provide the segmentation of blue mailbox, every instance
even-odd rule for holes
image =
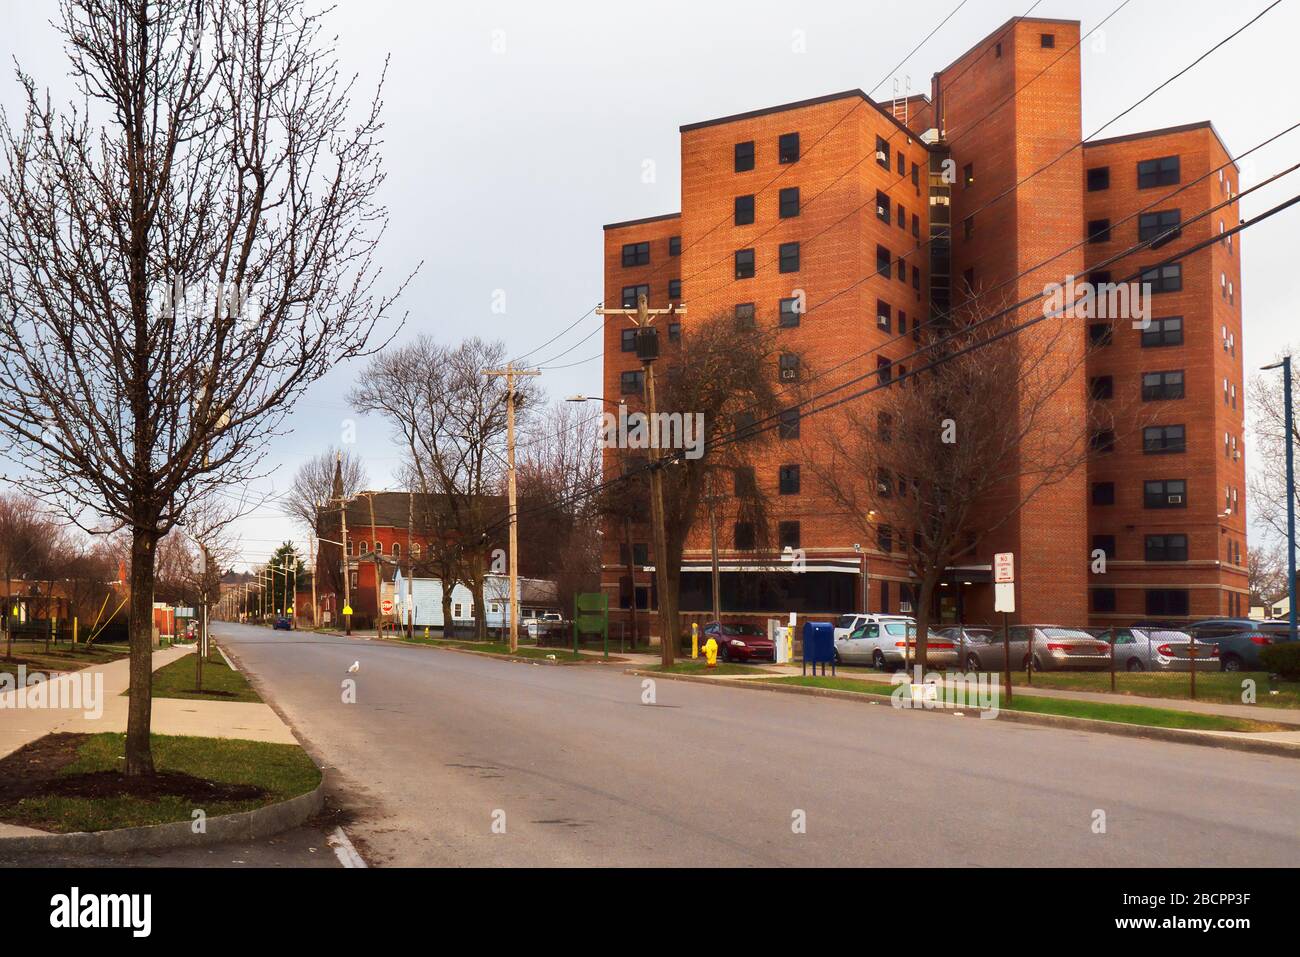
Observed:
[[[814,675],[816,673],[816,665],[820,663],[824,675],[826,663],[830,663],[833,676],[835,672],[834,627],[830,622],[804,622],[802,637],[803,654],[802,652],[803,674],[807,674],[807,666],[812,663]]]

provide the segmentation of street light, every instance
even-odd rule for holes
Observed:
[[[1296,538],[1294,448],[1294,433],[1292,393],[1291,358],[1288,354],[1278,363],[1265,367],[1260,371],[1269,371],[1281,368],[1283,376],[1284,424],[1286,439],[1286,488],[1288,531],[1288,589],[1290,636],[1292,641],[1297,640],[1296,571]]]

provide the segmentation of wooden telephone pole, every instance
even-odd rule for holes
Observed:
[[[656,442],[651,442],[650,467],[651,505],[655,553],[654,557],[661,638],[661,662],[667,668],[674,662],[678,637],[676,631],[676,596],[670,595],[668,585],[666,536],[659,449]],[[655,316],[685,314],[685,307],[670,306],[666,309],[649,309],[646,295],[638,295],[637,309],[610,309],[602,307],[595,309],[598,315],[629,315],[636,328],[636,352],[643,365],[645,396],[650,428],[654,430],[657,412],[653,363],[659,355],[657,332],[652,326]]]
[[[489,377],[504,376],[506,381],[507,401],[507,458],[508,476],[510,595],[509,610],[510,619],[509,638],[509,651],[516,652],[518,645],[519,601],[518,581],[517,500],[515,455],[515,377],[520,376],[531,377],[541,375],[540,370],[522,370],[514,368],[513,363],[509,361],[504,369],[488,369],[483,372]]]

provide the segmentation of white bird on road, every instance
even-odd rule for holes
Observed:
[[[359,672],[360,665],[358,660],[353,663],[348,669],[348,673],[355,673]]]

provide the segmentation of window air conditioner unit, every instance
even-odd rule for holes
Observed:
[[[1181,505],[1183,502],[1183,496],[1179,495],[1169,495],[1167,498],[1168,504],[1173,505]]]
[[[900,614],[909,614],[913,611],[911,602],[900,602],[899,604]]]
[[[1233,461],[1239,461],[1241,456],[1240,451],[1234,450],[1233,455]]]
[[[877,205],[877,212],[878,216],[887,216],[888,213],[885,207],[881,205]]]
[[[794,380],[796,377],[796,372],[792,369],[781,369],[781,380]]]
[[[882,150],[876,150],[876,158],[877,162],[888,162],[888,157],[886,152]]]

